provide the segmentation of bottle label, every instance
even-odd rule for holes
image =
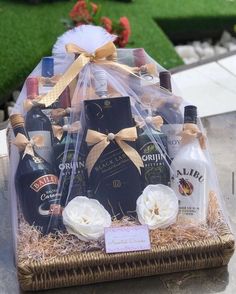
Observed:
[[[49,163],[53,162],[52,161],[52,157],[51,148],[52,150],[51,141],[51,133],[48,131],[29,131],[28,134],[30,138],[30,140],[33,136],[42,135],[44,139],[43,146],[41,147],[34,147],[36,153],[42,158]]]
[[[170,178],[169,169],[169,168],[165,154],[158,150],[156,146],[151,142],[148,142],[140,148],[141,157],[143,161],[144,165],[143,174],[144,185],[146,186],[152,184],[160,184],[169,185]]]
[[[173,175],[171,179],[171,185],[178,197],[179,201],[179,215],[184,217],[194,219],[201,221],[205,220],[206,212],[206,200],[205,198],[207,193],[206,188],[206,169],[203,164],[199,164],[195,163],[194,168],[190,161],[189,163],[185,163],[184,167],[177,164],[173,168]]]
[[[179,134],[182,130],[183,126],[182,124],[164,124],[162,127],[162,132],[167,136],[167,140],[168,152],[171,159],[172,161],[174,157],[175,157],[179,150],[180,146],[180,142],[181,138]]]
[[[31,190],[32,189],[36,192],[38,192],[44,187],[51,184],[56,184],[58,183],[58,179],[55,175],[51,174],[47,175],[42,176],[34,181],[30,186]]]

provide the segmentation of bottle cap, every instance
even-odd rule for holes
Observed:
[[[185,106],[184,111],[184,123],[192,123],[197,124],[197,107],[193,105],[187,105],[189,106]]]
[[[45,77],[50,77],[54,76],[54,58],[52,57],[44,57],[42,60],[42,76]]]
[[[38,79],[35,77],[28,77],[26,81],[26,86],[27,98],[29,99],[33,99],[37,96],[39,95],[38,88]]]
[[[133,52],[134,59],[134,63],[136,67],[140,67],[146,64],[147,63],[146,60],[146,56],[144,48],[137,48],[139,49],[134,49]]]
[[[10,122],[12,126],[12,128],[14,128],[18,126],[23,126],[24,124],[24,116],[23,118],[22,114],[12,114],[9,118]]]
[[[161,87],[171,92],[172,92],[171,79],[171,75],[169,71],[163,71],[159,73],[160,84],[160,88]]]

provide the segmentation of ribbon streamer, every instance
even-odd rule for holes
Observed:
[[[33,157],[35,156],[33,147],[35,146],[39,148],[44,146],[44,137],[41,135],[39,135],[33,136],[29,141],[26,137],[26,136],[20,133],[18,133],[13,143],[15,145],[19,148],[20,151],[24,151],[22,159],[27,154],[31,155]]]
[[[95,164],[102,153],[110,143],[113,139],[115,141],[127,156],[134,164],[137,168],[140,174],[141,172],[141,167],[143,167],[143,162],[138,152],[124,141],[136,141],[137,137],[137,131],[135,127],[131,127],[123,129],[116,134],[110,133],[108,135],[89,129],[86,136],[86,141],[89,146],[93,146],[88,155],[86,161],[86,166],[88,170],[88,174],[89,176]]]
[[[190,143],[195,139],[197,138],[199,141],[200,146],[202,149],[206,149],[206,136],[201,132],[200,131],[197,125],[192,123],[185,123],[183,127],[183,131],[178,134],[182,137],[181,140],[181,144],[186,144]]]
[[[70,125],[66,125],[62,126],[58,125],[52,125],[53,132],[54,136],[55,137],[60,141],[65,131],[71,133],[76,133],[80,131],[81,127],[81,125],[79,121],[76,121]]]
[[[69,114],[70,114],[71,110],[72,109],[68,107],[68,108],[65,109],[63,108],[52,109],[50,113],[53,119],[56,121],[65,116]]]

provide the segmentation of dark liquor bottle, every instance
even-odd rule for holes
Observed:
[[[171,161],[175,157],[179,149],[180,145],[180,137],[178,134],[181,132],[183,124],[183,116],[179,108],[181,102],[178,97],[172,96],[171,98],[167,96],[163,98],[167,101],[163,105],[154,111],[155,115],[161,115],[164,121],[162,128],[163,133],[166,134],[167,138],[168,150]],[[160,83],[160,87],[172,93],[171,79],[171,75],[168,71],[164,71],[159,73]]]
[[[77,196],[87,196],[87,173],[85,165],[86,152],[87,148],[86,144],[82,143],[82,134],[80,134],[80,123],[77,121],[71,125],[67,124],[63,125],[63,127],[57,126],[53,126],[54,134],[53,155],[54,153],[56,171],[59,178],[60,185],[60,194],[62,195],[62,199],[61,203],[63,207],[72,199]],[[58,136],[57,133],[58,131],[63,134]]]
[[[17,142],[15,143],[19,149],[20,153],[20,158],[15,177],[15,183],[21,209],[25,220],[31,225],[37,226],[41,231],[44,234],[55,231],[60,228],[61,220],[61,215],[60,196],[57,192],[58,184],[58,179],[51,166],[42,158],[38,156],[32,145],[25,143],[23,145],[18,141],[23,139],[25,141],[29,140],[24,127],[24,119],[22,115],[18,114],[15,114],[10,117],[10,120]],[[25,147],[33,149],[33,154],[27,153]]]
[[[89,100],[84,101],[86,125],[89,130],[93,130],[106,135],[110,142],[110,143],[104,150],[95,163],[89,175],[89,183],[93,193],[93,198],[96,198],[110,213],[120,219],[125,214],[134,213],[136,209],[136,201],[141,193],[141,178],[138,169],[117,143],[114,135],[124,129],[134,127],[129,97],[119,97],[117,98],[109,98]],[[135,140],[132,140],[133,142],[126,141],[135,151],[137,148]],[[89,154],[94,146],[89,145]]]
[[[161,122],[159,126],[154,124],[152,121],[152,117],[147,116],[145,125],[141,128],[139,128],[139,137],[137,142],[140,155],[143,161],[144,167],[142,170],[142,178],[143,188],[151,184],[157,184],[170,185],[170,174],[168,153],[167,136],[161,132],[160,128]],[[157,118],[162,121],[162,118]]]
[[[28,135],[31,140],[34,135],[42,135],[44,138],[44,146],[39,148],[35,146],[35,150],[39,156],[49,163],[52,163],[52,129],[51,124],[48,118],[42,111],[42,106],[36,103],[37,104],[33,104],[32,108],[27,112],[25,120],[25,127]],[[28,78],[26,82],[27,94],[27,99],[33,100],[37,95],[37,90],[38,82],[37,78]]]

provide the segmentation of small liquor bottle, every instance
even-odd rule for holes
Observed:
[[[22,145],[16,142],[16,144],[19,148],[20,152],[20,159],[15,176],[15,183],[21,209],[25,219],[29,224],[37,226],[42,232],[44,234],[55,231],[60,228],[61,220],[61,215],[60,196],[57,192],[58,184],[58,179],[51,167],[44,159],[38,156],[32,145],[31,145],[34,155],[25,152],[25,145]],[[18,114],[15,114],[10,117],[10,120],[16,139],[20,136],[25,140],[29,140],[24,127],[24,119],[22,115]]]
[[[54,137],[53,152],[55,160],[55,165],[56,169],[60,182],[60,194],[62,194],[62,199],[61,203],[63,207],[72,199],[77,196],[87,196],[87,173],[85,165],[86,151],[86,144],[83,144],[81,136],[79,132],[80,130],[79,121],[71,125],[66,124],[62,127],[58,126],[53,126],[53,130],[58,127],[62,129],[63,134],[62,134],[61,138],[56,136]]]
[[[55,75],[54,64],[54,58],[52,57],[45,57],[42,59],[41,72],[42,76],[43,77],[39,78],[40,82],[39,89],[39,95],[44,95],[48,93],[57,82],[59,80],[60,76],[61,75]],[[66,88],[60,96],[57,101],[53,103],[50,107],[47,108],[42,110],[47,116],[50,119],[51,123],[55,123],[51,115],[51,111],[56,108],[65,109],[71,106],[70,96],[70,92],[69,87],[66,87]]]
[[[180,136],[178,135],[182,129],[183,123],[183,118],[181,113],[179,109],[179,105],[177,97],[172,100],[174,101],[168,102],[168,101],[165,103],[155,111],[155,114],[160,115],[161,115],[164,121],[164,124],[162,128],[163,133],[167,135],[168,152],[171,160],[175,157],[179,149],[180,143]],[[171,82],[171,76],[169,72],[168,71],[164,71],[159,73],[160,83],[160,87],[164,88],[170,92],[172,91]],[[168,97],[167,97],[163,99],[168,99]]]
[[[145,120],[146,120],[146,124],[140,129],[139,133],[139,137],[137,143],[140,155],[143,161],[144,167],[142,170],[142,177],[143,189],[148,185],[153,184],[157,184],[170,185],[170,176],[168,156],[167,138],[165,134],[163,134],[158,126],[154,127],[151,116],[147,116]]]
[[[190,130],[191,135],[195,130],[195,136],[190,137],[181,147],[178,153],[172,162],[171,166],[173,172],[173,176],[171,180],[171,185],[179,199],[179,218],[188,221],[197,221],[202,222],[206,221],[207,206],[208,198],[208,165],[207,161],[196,134],[200,131],[197,126],[197,108],[191,105],[185,107],[184,118],[184,125],[183,130]]]
[[[49,163],[52,163],[52,129],[51,124],[48,118],[42,111],[42,106],[38,104],[34,104],[31,109],[27,112],[25,120],[25,127],[28,135],[30,139],[36,135],[43,135],[44,139],[44,146],[39,148],[35,147],[37,154]],[[33,100],[37,96],[38,82],[37,78],[31,77],[26,80],[27,99]]]

